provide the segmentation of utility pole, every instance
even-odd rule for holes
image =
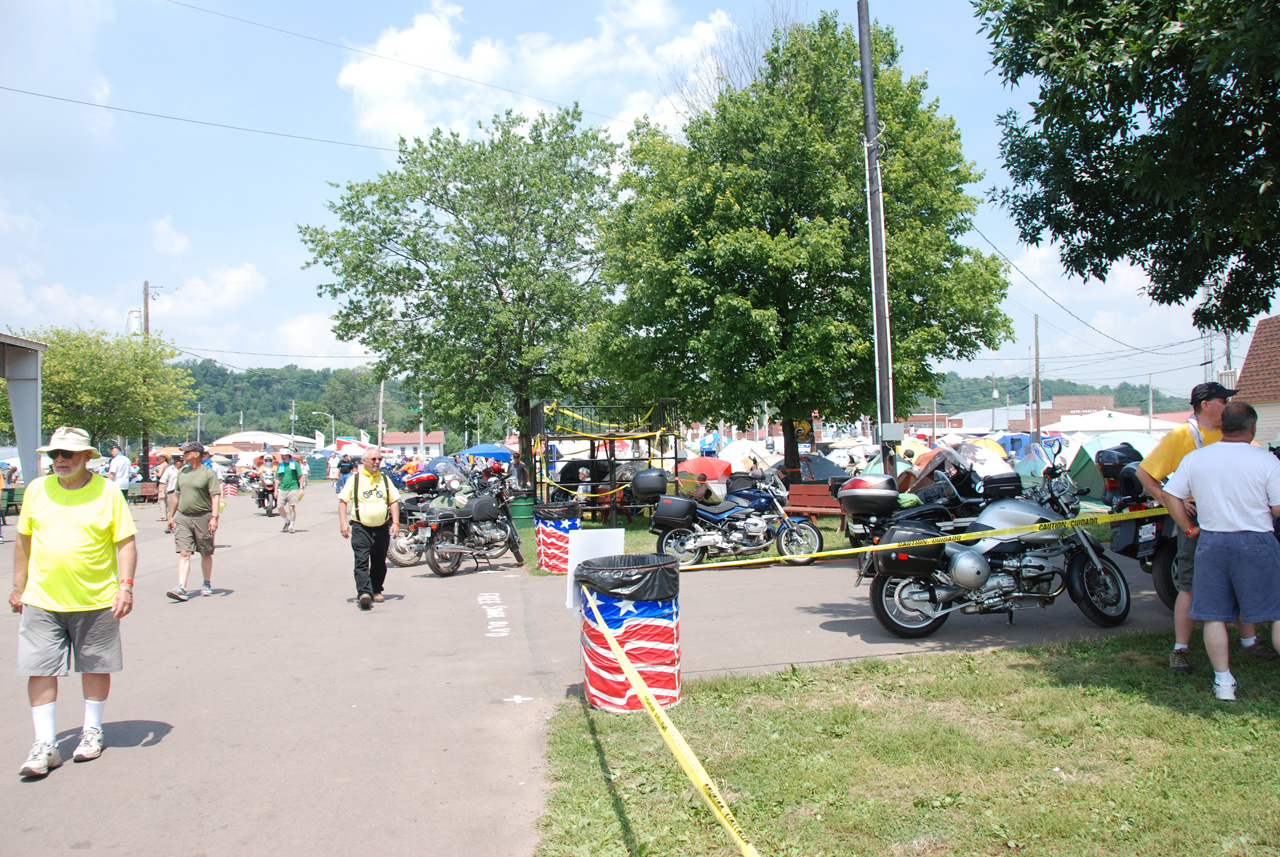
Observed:
[[[1038,314],[1034,316],[1035,379],[1035,421],[1032,436],[1032,442],[1038,445],[1041,441],[1041,394],[1038,333],[1039,328],[1038,321]]]
[[[992,400],[990,426],[991,432],[995,432],[996,428],[995,421],[995,415],[996,405],[998,401],[998,394],[996,389],[994,372],[991,376],[992,388]]]
[[[142,427],[142,455],[141,468],[142,480],[145,484],[151,481],[150,467],[149,434],[148,428],[144,420]],[[149,281],[144,281],[143,288],[143,299],[142,310],[144,347],[149,346]],[[145,385],[145,377],[142,381]]]
[[[378,449],[381,450],[383,443],[383,400],[385,388],[385,380],[380,382],[378,410],[378,424],[376,433]]]
[[[296,432],[296,400],[291,400],[291,414],[290,418],[291,422],[290,437],[290,446],[294,445]]]
[[[858,18],[861,80],[864,105],[865,162],[866,166],[874,329],[877,378],[877,415],[885,473],[894,473],[889,466],[892,456],[892,446],[884,441],[886,426],[894,420],[891,352],[884,228],[884,220],[878,139],[879,129],[876,113],[874,86],[874,63],[872,51],[870,18],[867,0],[858,0],[857,8]]]
[[[1153,374],[1149,372],[1148,383],[1148,391],[1149,395],[1148,408],[1149,422],[1148,429],[1149,435],[1153,430],[1153,399],[1154,399],[1152,383],[1153,383]]]
[[[196,442],[200,443],[201,427],[201,420],[202,416],[201,407],[201,403],[197,401],[197,431]]]
[[[423,405],[423,397],[420,390],[419,397],[419,440],[418,449],[421,456],[426,460],[425,439],[424,426],[422,409]]]

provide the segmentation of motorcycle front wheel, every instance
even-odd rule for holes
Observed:
[[[387,560],[396,567],[410,567],[418,564],[424,560],[424,552],[414,541],[411,533],[402,533],[396,537],[391,539],[388,547]]]
[[[1073,559],[1068,573],[1082,573],[1083,594],[1078,604],[1079,609],[1089,620],[1102,627],[1114,627],[1125,621],[1130,609],[1130,595],[1127,581],[1119,567],[1109,557],[1101,556],[1101,567],[1095,566],[1087,555],[1081,554]]]
[[[441,546],[457,544],[456,536],[451,530],[441,529],[436,531],[428,546],[427,555],[428,565],[437,576],[445,577],[450,576],[456,572],[460,566],[462,557],[460,553],[454,552],[445,552],[438,550]]]
[[[920,638],[928,636],[940,629],[950,616],[949,612],[938,615],[932,612],[933,604],[905,603],[901,596],[924,589],[916,579],[905,577],[877,576],[872,580],[870,591],[872,612],[885,629],[897,636],[907,638]]]
[[[524,560],[521,545],[521,539],[515,527],[510,525],[510,530],[508,542],[508,546],[514,559],[519,564],[523,566]]]
[[[1168,609],[1173,610],[1178,593],[1173,578],[1173,568],[1177,550],[1176,539],[1169,539],[1156,552],[1152,558],[1151,571],[1153,587],[1161,601]]]
[[[775,545],[779,556],[787,558],[786,562],[791,565],[809,565],[815,561],[813,557],[808,555],[821,552],[823,548],[823,539],[821,533],[809,520],[794,521],[792,526],[780,529],[775,539]],[[789,557],[802,557],[793,559]]]
[[[675,557],[681,566],[699,564],[705,556],[705,549],[700,547],[691,548],[686,545],[687,541],[695,536],[694,532],[687,528],[677,528],[663,532],[658,538],[656,552],[660,554],[665,554]]]

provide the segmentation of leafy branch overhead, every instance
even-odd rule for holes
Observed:
[[[1280,201],[1277,197],[1278,127],[1280,123],[1280,19],[1274,3],[1239,0],[1188,3],[1181,0],[981,0],[975,4],[1000,74],[1011,85],[1033,82],[1040,86],[1029,121],[1011,111],[1001,118],[1003,158],[1014,184],[996,194],[1013,215],[1025,240],[1034,243],[1047,235],[1060,244],[1063,264],[1076,275],[1104,279],[1116,261],[1132,260],[1150,276],[1149,296],[1162,304],[1185,304],[1201,299],[1193,317],[1200,327],[1244,331],[1252,318],[1269,310],[1280,278]]]

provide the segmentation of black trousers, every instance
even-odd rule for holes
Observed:
[[[382,593],[387,571],[386,559],[390,538],[390,521],[378,527],[369,527],[352,520],[350,524],[351,532],[351,542],[354,554],[354,576],[358,595],[367,593],[371,595]]]

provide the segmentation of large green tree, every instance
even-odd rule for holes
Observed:
[[[345,302],[335,316],[335,332],[343,341],[357,340],[380,357],[374,370],[383,375],[405,373],[410,402],[423,392],[434,415],[461,429],[479,414],[502,425],[514,409],[526,455],[531,401],[557,394],[581,381],[582,330],[604,312],[606,297],[599,278],[598,220],[614,199],[608,172],[616,150],[599,129],[581,127],[577,108],[539,115],[531,121],[511,112],[497,116],[471,140],[437,129],[427,141],[401,142],[398,168],[370,181],[347,183],[340,199],[328,206],[343,224],[338,229],[300,226],[302,241],[315,256],[310,263],[327,267],[337,279],[319,290]]]
[[[84,428],[96,442],[117,438],[141,438],[144,428],[156,437],[172,430],[192,414],[192,379],[186,369],[168,362],[181,353],[163,338],[108,334],[104,331],[49,327],[23,331],[22,336],[49,344],[42,357],[42,429],[47,433],[62,425]],[[1,408],[9,425],[7,395]]]
[[[817,411],[829,420],[850,419],[876,409],[861,93],[856,33],[830,15],[777,34],[754,81],[739,90],[725,89],[710,108],[689,122],[681,142],[649,124],[640,123],[631,135],[622,185],[626,192],[611,223],[607,273],[627,291],[609,321],[596,329],[602,364],[649,398],[677,396],[683,418],[749,423],[766,400],[787,427]],[[955,123],[924,101],[925,80],[903,78],[892,33],[878,29],[873,39],[878,109],[889,151],[883,165],[896,405],[905,414],[919,393],[934,391],[941,377],[929,367],[936,357],[965,357],[1008,336],[1009,321],[997,308],[1007,289],[1000,264],[960,243],[977,203],[962,188],[980,177],[963,156]],[[793,431],[786,431],[788,461],[797,461]]]
[[[1280,203],[1275,182],[1280,155],[1280,15],[1274,2],[1244,0],[982,0],[975,4],[998,71],[1008,84],[1031,83],[1040,87],[1028,122],[1012,111],[1002,117],[1004,161],[1014,183],[999,196],[1012,213],[1025,241],[1037,243],[1046,233],[1061,245],[1061,261],[1075,275],[1104,279],[1114,263],[1128,258],[1150,276],[1149,296],[1161,304],[1186,304],[1207,290],[1193,317],[1200,327],[1245,330],[1251,318],[1269,309],[1280,277]]]

